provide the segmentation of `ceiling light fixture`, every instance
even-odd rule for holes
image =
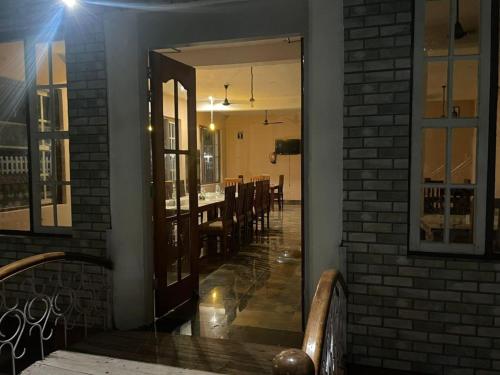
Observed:
[[[214,105],[214,101],[212,96],[209,97],[209,98],[211,106],[211,121],[209,125],[209,129],[212,131],[215,131],[214,116],[213,111]]]
[[[252,108],[254,107],[255,98],[254,97],[254,81],[253,66],[252,66],[250,71],[251,75],[251,96],[249,100]]]
[[[225,106],[227,106],[231,105],[231,104],[228,99],[228,92],[229,84],[225,84],[224,86],[225,90],[225,98],[223,103],[221,103]]]
[[[63,3],[69,8],[74,8],[77,4],[77,0],[62,0]]]

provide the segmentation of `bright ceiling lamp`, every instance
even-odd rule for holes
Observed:
[[[211,121],[209,125],[209,129],[212,131],[215,131],[214,117],[213,112],[214,105],[214,101],[212,96],[209,97],[209,98],[211,106]]]
[[[77,4],[78,1],[76,0],[62,0],[63,3],[69,8],[74,8]]]

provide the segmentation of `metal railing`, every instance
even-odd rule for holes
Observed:
[[[311,307],[306,328],[302,349],[291,349],[283,351],[273,359],[273,375],[279,375],[291,374],[298,375],[342,375],[346,373],[346,356],[347,302],[347,289],[346,284],[341,273],[335,270],[328,270],[323,273],[318,284]]]
[[[78,327],[87,335],[88,328],[100,326],[105,329],[111,326],[110,276],[108,270],[112,269],[111,262],[103,258],[74,253],[52,252],[32,256],[16,261],[0,268],[0,352],[7,350],[11,358],[12,374],[16,375],[16,362],[27,355],[31,357],[39,353],[39,358],[44,359],[49,340],[53,339],[56,328],[62,329],[65,348],[68,343],[68,332]],[[33,350],[37,353],[27,353]]]

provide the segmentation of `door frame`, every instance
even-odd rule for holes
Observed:
[[[109,11],[103,14],[108,88],[108,108],[110,148],[110,173],[111,225],[107,239],[109,253],[115,264],[113,275],[113,299],[116,326],[121,329],[133,328],[152,321],[153,313],[152,277],[153,273],[150,175],[149,134],[147,130],[148,106],[144,96],[147,91],[147,56],[150,49],[228,40],[250,40],[282,37],[286,35],[305,36],[305,64],[304,82],[305,102],[303,107],[304,125],[303,148],[306,168],[303,169],[304,232],[304,309],[308,310],[321,272],[327,267],[336,267],[345,272],[345,256],[341,247],[342,235],[342,188],[343,58],[343,2],[297,0],[273,0],[269,1],[253,1],[172,12]],[[323,165],[329,165],[329,171],[325,174]]]
[[[306,252],[305,223],[306,203],[304,190],[306,186],[305,181],[306,177],[305,168],[306,167],[304,146],[305,132],[305,41],[303,35],[273,35],[262,38],[228,39],[224,40],[208,41],[201,43],[194,43],[178,44],[167,48],[183,50],[183,48],[200,45],[207,46],[217,44],[247,42],[253,42],[261,40],[280,38],[300,38],[301,45],[299,58],[301,65],[300,71],[301,93],[301,126],[301,147],[300,161],[301,169],[301,193],[300,202],[301,206],[300,210],[301,220],[300,226],[301,234],[301,278],[300,282],[301,288],[301,310],[302,330],[305,331],[307,313],[306,308],[307,307],[305,290],[306,286],[306,280],[305,276],[306,270]],[[196,268],[200,264],[196,261]],[[159,47],[158,49],[162,49],[167,47]],[[200,285],[196,285],[197,291]],[[197,282],[199,282],[197,277]]]

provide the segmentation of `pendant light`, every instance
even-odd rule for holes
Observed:
[[[212,131],[215,131],[214,115],[213,111],[214,105],[213,97],[211,95],[209,98],[211,106],[211,120],[209,125],[209,129]]]
[[[254,96],[254,82],[253,65],[250,70],[251,76],[251,96],[249,100],[250,102],[251,108],[255,107],[254,106],[255,99]]]

